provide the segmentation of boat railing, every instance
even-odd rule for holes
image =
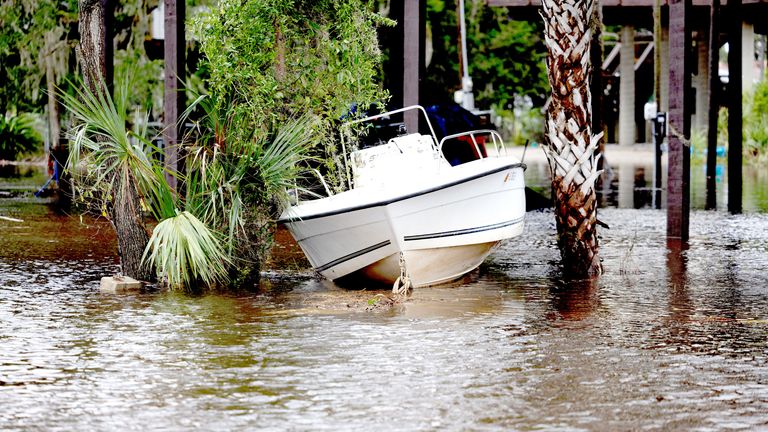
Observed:
[[[482,129],[480,130],[474,130],[448,135],[444,137],[439,141],[438,148],[439,152],[443,155],[443,146],[446,141],[468,136],[479,158],[481,159],[488,156],[487,142],[485,143],[486,156],[484,156],[477,139],[477,136],[490,135],[493,148],[496,157],[502,156],[502,151],[504,156],[508,155],[507,149],[500,135],[497,131],[489,129]]]
[[[344,129],[351,127],[353,125],[368,122],[398,114],[410,111],[416,110],[420,111],[423,116],[424,120],[430,131],[433,147],[435,150],[439,150],[437,136],[425,109],[419,105],[412,105],[406,107],[354,120],[343,124],[340,129],[341,133],[342,154],[344,163],[345,173],[347,179],[348,185],[352,185],[352,178],[348,158],[346,146]],[[441,155],[443,153],[437,152]]]

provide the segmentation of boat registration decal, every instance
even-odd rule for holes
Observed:
[[[363,249],[349,254],[336,259],[323,265],[316,267],[315,270],[319,272],[322,272],[338,265],[342,263],[373,251],[382,248],[391,244],[390,239],[385,241],[381,242]]]
[[[442,232],[414,235],[404,236],[404,241],[411,241],[422,240],[446,237],[462,235],[475,233],[497,229],[517,224],[523,222],[524,216],[517,219],[499,223],[477,227]]]

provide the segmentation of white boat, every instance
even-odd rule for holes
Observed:
[[[512,156],[507,156],[501,138],[494,130],[474,131],[448,136],[438,141],[428,119],[431,135],[410,134],[391,139],[385,144],[353,151],[346,160],[351,188],[341,193],[296,204],[287,209],[278,221],[287,227],[316,271],[328,279],[340,281],[361,279],[391,284],[401,275],[401,258],[412,285],[416,287],[438,284],[454,280],[478,267],[500,241],[520,235],[523,231],[525,213],[524,174],[525,165]],[[443,154],[443,145],[453,140],[454,145],[470,145],[476,159],[452,166]],[[422,107],[414,106],[355,121],[368,121],[414,109],[426,114]]]

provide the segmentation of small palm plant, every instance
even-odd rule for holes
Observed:
[[[11,113],[0,114],[0,160],[16,160],[21,157],[31,154],[38,150],[43,142],[43,139],[35,128],[36,119],[32,114],[26,113],[19,114]]]

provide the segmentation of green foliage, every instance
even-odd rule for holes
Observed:
[[[76,88],[75,94],[59,92],[62,101],[77,123],[69,132],[70,138],[70,157],[67,165],[81,193],[80,200],[92,197],[103,214],[106,210],[115,194],[125,187],[128,178],[133,179],[142,198],[161,203],[167,201],[167,197],[162,195],[164,181],[161,172],[153,162],[151,153],[153,148],[145,130],[137,126],[134,130],[127,129],[131,81],[123,78],[115,88],[115,98],[111,97],[105,86],[100,92],[94,94],[85,86],[72,86]],[[167,215],[170,211],[166,206],[164,214],[160,212],[157,216]]]
[[[748,160],[765,160],[768,155],[768,79],[763,79],[745,96],[744,123],[744,136],[746,149],[750,155],[759,157]]]
[[[529,96],[536,105],[541,105],[548,91],[548,86],[544,61],[546,51],[541,36],[543,32],[540,20],[529,21],[517,21],[510,19],[509,9],[487,6],[483,0],[468,0],[465,4],[469,69],[474,85],[477,106],[494,107],[498,110],[512,110],[515,97]],[[437,0],[427,0],[427,16],[434,51],[427,69],[427,94],[441,95],[444,100],[452,99],[453,90],[460,90],[458,15],[455,1]]]
[[[138,126],[128,129],[133,80],[124,76],[117,76],[114,99],[105,91],[94,94],[85,87],[73,86],[78,89],[74,94],[60,93],[61,99],[79,123],[69,132],[72,139],[68,168],[74,173],[80,201],[90,205],[105,215],[118,191],[129,186],[128,180],[134,181],[143,206],[160,222],[153,231],[143,257],[173,289],[190,289],[227,283],[238,276],[238,270],[259,259],[265,252],[264,228],[269,220],[268,209],[273,207],[275,197],[285,196],[285,188],[291,186],[309,149],[317,142],[315,122],[304,118],[289,122],[262,137],[253,136],[249,141],[227,141],[225,135],[218,137],[205,131],[224,132],[237,117],[219,118],[215,111],[204,117],[207,124],[198,124],[200,139],[190,147],[187,161],[189,176],[171,173],[186,182],[186,196],[181,196],[173,192],[164,179],[165,169],[155,156],[158,150],[152,144],[146,129]],[[210,108],[209,97],[202,97],[194,104]],[[142,210],[138,208],[136,217],[142,217]]]
[[[163,83],[162,79],[163,69],[163,60],[149,60],[143,51],[129,47],[125,50],[115,52],[115,76],[122,77],[130,77],[131,90],[127,103],[129,107],[137,106],[151,112],[153,118],[159,118],[162,113],[163,93]]]
[[[188,113],[200,106],[205,114],[200,120],[194,123],[194,128],[188,139],[193,139],[188,148],[186,188],[186,207],[210,224],[226,234],[228,250],[236,257],[244,254],[254,261],[263,258],[268,240],[263,236],[266,224],[288,205],[287,189],[295,187],[295,181],[306,167],[305,161],[310,151],[319,141],[319,120],[307,115],[295,120],[288,120],[283,126],[275,128],[264,136],[253,134],[248,140],[238,140],[229,135],[240,119],[229,109],[215,109],[223,104],[214,102],[214,96],[205,95],[198,98],[188,109]]]
[[[175,194],[163,180],[165,172],[155,156],[156,149],[146,131],[147,118],[129,118],[131,105],[148,106],[156,83],[145,78],[155,73],[156,64],[144,60],[140,52],[127,53],[116,71],[114,100],[104,91],[94,95],[85,89],[59,93],[78,124],[70,131],[73,139],[69,168],[77,173],[81,201],[90,202],[105,215],[116,192],[129,180],[135,184],[144,211],[150,212],[158,221],[143,257],[172,288],[190,289],[201,286],[249,283],[258,278],[258,269],[269,247],[272,220],[288,203],[287,189],[293,187],[315,155],[331,158],[336,148],[335,124],[353,105],[365,106],[382,101],[387,95],[371,78],[378,72],[380,54],[376,40],[375,25],[386,21],[371,12],[364,0],[282,1],[247,0],[241,3],[223,1],[194,25],[204,58],[201,68],[208,74],[206,95],[198,97],[186,113],[196,126],[185,140],[186,173],[173,173],[184,185],[185,195]]]
[[[188,288],[200,281],[207,286],[213,286],[226,280],[228,268],[230,262],[223,241],[219,238],[219,234],[213,231],[193,214],[187,211],[183,211],[174,216],[162,220],[154,229],[144,254],[143,260],[152,263],[160,275],[164,276],[168,285],[172,288]]]
[[[20,111],[38,112],[45,103],[44,92],[47,69],[56,86],[66,85],[74,76],[72,54],[77,43],[78,0],[8,0],[0,2],[0,81],[0,113],[14,108]],[[115,68],[120,68],[124,61],[129,63],[129,67],[137,67],[141,72],[140,76],[156,81],[151,94],[163,91],[158,79],[159,63],[147,61],[144,49],[145,38],[149,28],[149,12],[158,5],[157,0],[135,0],[128,2],[115,2],[115,7],[113,27],[117,49],[115,55]],[[144,88],[136,88],[143,95]]]
[[[20,157],[34,153],[40,150],[43,140],[39,133],[35,127],[37,120],[32,114],[26,113],[19,114],[7,113],[0,116],[0,160],[16,160]]]
[[[69,57],[75,42],[70,39],[70,27],[77,23],[77,0],[22,0],[0,2],[0,65],[0,113],[13,108],[26,111],[34,111],[42,105],[41,83],[46,79],[46,68],[50,69],[57,84],[66,76],[69,66]]]
[[[337,139],[334,133],[338,120],[348,112],[353,105],[364,107],[386,100],[386,93],[373,80],[379,69],[381,55],[378,46],[375,26],[386,21],[372,12],[364,0],[247,0],[240,2],[222,1],[209,13],[199,17],[192,27],[204,54],[203,67],[209,71],[209,92],[216,95],[214,110],[221,111],[227,108],[227,116],[238,121],[230,123],[226,132],[229,142],[250,142],[254,136],[264,138],[278,125],[307,114],[319,119],[323,150],[315,153],[327,161],[331,177],[336,178],[334,165],[329,162],[336,155]]]

